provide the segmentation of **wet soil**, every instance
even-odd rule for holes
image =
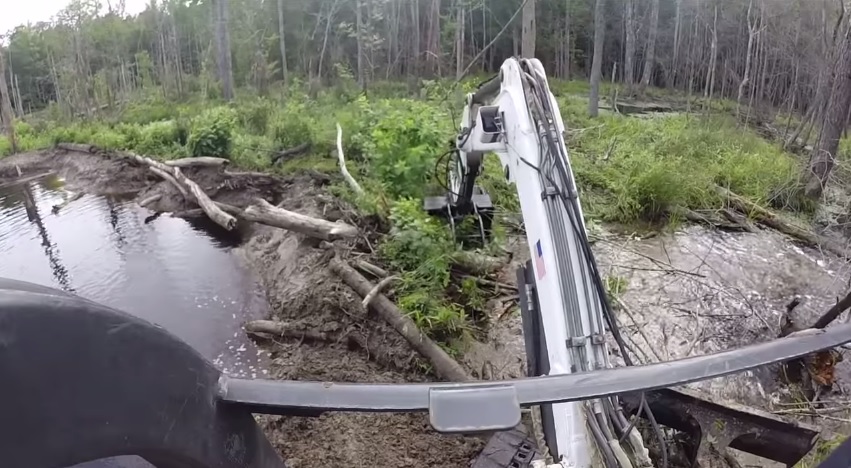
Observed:
[[[239,228],[245,242],[234,251],[249,267],[264,287],[273,319],[296,323],[308,330],[320,330],[338,339],[326,342],[291,339],[258,340],[258,345],[270,355],[269,377],[279,379],[363,382],[414,382],[427,380],[415,353],[394,331],[363,311],[360,298],[328,270],[328,262],[333,255],[333,248],[292,232],[263,226],[240,223]],[[345,414],[337,413],[314,418],[257,416],[269,438],[292,468],[307,468],[332,466],[423,467],[466,467],[487,442],[484,438],[440,435],[431,430],[426,414]],[[161,199],[149,208],[174,215],[195,207],[185,203],[177,190],[143,167],[121,158],[106,154],[95,155],[57,150],[20,154],[0,160],[0,183],[45,173],[53,173],[65,178],[69,188],[95,194],[122,194],[140,200],[160,193]],[[328,178],[307,176],[289,177],[245,175],[225,175],[220,168],[187,168],[182,171],[216,201],[243,207],[259,196],[288,210],[329,219],[344,217],[339,205],[322,187]]]

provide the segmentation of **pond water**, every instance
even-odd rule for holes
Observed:
[[[160,325],[188,343],[231,376],[263,378],[265,357],[242,332],[241,323],[266,316],[266,301],[256,282],[230,250],[239,244],[238,238],[203,221],[189,221],[164,215],[156,217],[149,211],[126,199],[71,193],[63,189],[63,180],[50,176],[38,180],[0,187],[0,276],[55,287],[124,311]]]

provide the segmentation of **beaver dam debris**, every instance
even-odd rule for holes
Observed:
[[[323,195],[322,182],[305,176],[289,177],[229,170],[227,159],[191,158],[160,162],[137,154],[104,152],[91,145],[61,144],[54,151],[14,156],[0,163],[0,184],[54,171],[67,178],[70,185],[100,193],[131,193],[139,204],[166,216],[207,217],[223,229],[244,233],[244,244],[235,251],[260,276],[273,316],[245,323],[245,330],[270,356],[272,378],[298,380],[403,383],[438,379],[457,382],[525,376],[522,337],[518,316],[499,308],[475,346],[482,351],[457,358],[429,337],[392,301],[398,279],[370,257],[370,227],[344,209],[341,202]],[[594,249],[608,278],[620,278],[627,286],[616,298],[622,328],[637,356],[646,363],[714,352],[827,325],[851,305],[851,295],[838,294],[845,287],[835,279],[844,264],[835,258],[825,265],[778,233],[759,229],[759,225],[773,228],[806,243],[818,243],[826,251],[846,259],[846,249],[719,188],[728,203],[727,224],[748,224],[750,235],[690,228],[672,237],[637,240],[603,236]],[[659,460],[661,447],[654,442],[652,425],[639,419],[650,407],[664,433],[671,466],[691,466],[711,460],[734,466],[728,447],[791,465],[801,459],[815,444],[820,430],[783,411],[778,415],[773,403],[792,400],[789,390],[778,382],[779,368],[689,386],[620,397],[630,421],[623,421],[627,437],[634,427],[643,433],[652,458]],[[470,466],[501,451],[497,439],[511,439],[512,453],[528,442],[523,436],[500,434],[488,444],[483,436],[445,436],[432,431],[426,414],[327,414],[317,417],[258,417],[267,435],[291,466],[308,468],[340,464],[359,466]],[[516,303],[518,292],[510,280],[515,264],[523,260],[521,252],[511,260],[466,252],[453,257],[455,277],[471,279]],[[849,373],[835,350],[805,358],[795,372],[809,377],[820,398],[829,400],[838,380]],[[782,313],[789,299],[799,295],[805,299]],[[747,394],[740,395],[729,388],[744,383]],[[832,304],[818,297],[845,297]],[[337,160],[345,167],[341,150]],[[815,291],[811,285],[828,285]]]

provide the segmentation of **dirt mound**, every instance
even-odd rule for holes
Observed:
[[[421,381],[425,378],[416,371],[416,357],[407,344],[392,330],[363,311],[360,298],[326,268],[333,251],[319,248],[315,241],[287,231],[263,227],[240,250],[264,284],[275,319],[291,324],[298,324],[306,330],[318,330],[336,338],[325,342],[294,339],[277,339],[263,344],[272,352],[274,377],[283,379],[397,383]],[[485,441],[478,438],[439,435],[432,430],[426,414],[350,414],[334,413],[315,418],[259,418],[274,444],[294,468],[336,466],[434,466],[457,467],[468,466],[471,459],[481,450]],[[327,210],[317,187],[302,179],[284,195],[281,207],[316,216]]]
[[[121,158],[106,158],[100,155],[56,149],[38,152],[17,154],[0,160],[0,181],[21,177],[35,176],[40,174],[53,173],[65,179],[70,190],[106,195],[134,194],[149,185],[147,170]]]
[[[367,315],[361,305],[361,298],[341,282],[327,267],[334,252],[328,245],[292,232],[241,222],[241,230],[246,240],[236,251],[264,286],[274,319],[322,333],[331,338],[322,341],[282,338],[259,342],[260,346],[271,354],[270,376],[277,379],[399,383],[426,380],[417,356],[400,336],[378,319]],[[336,466],[417,467],[466,467],[487,442],[483,438],[440,435],[431,429],[426,414],[346,414],[336,413],[314,418],[257,416],[269,438],[293,468]],[[0,160],[0,182],[52,173],[64,178],[68,189],[90,193],[135,197],[137,201],[160,194],[159,200],[147,207],[155,211],[168,211],[177,216],[204,216],[195,207],[185,202],[179,191],[144,167],[110,153],[93,154],[60,150],[21,154]],[[328,178],[309,175],[287,178],[206,167],[190,167],[181,170],[216,201],[242,207],[259,197],[284,208],[305,214],[335,220],[342,216],[338,203],[322,189]]]

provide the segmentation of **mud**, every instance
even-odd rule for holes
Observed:
[[[279,379],[366,382],[414,382],[427,380],[414,352],[394,331],[363,311],[360,298],[329,271],[327,264],[334,250],[320,247],[318,242],[289,231],[240,223],[239,228],[245,242],[234,251],[249,267],[264,286],[273,318],[321,331],[339,338],[328,343],[286,339],[259,340],[258,345],[270,355],[269,377]],[[487,442],[477,437],[445,436],[431,430],[426,414],[328,414],[315,418],[256,416],[268,437],[291,467],[361,466],[466,467]],[[20,154],[0,160],[0,184],[11,180],[50,172],[65,178],[68,189],[103,195],[121,195],[141,200],[159,193],[161,200],[148,207],[157,211],[180,213],[196,207],[186,204],[177,190],[143,167],[117,157],[53,150],[44,152]],[[290,210],[334,220],[346,215],[322,187],[327,178],[306,176],[288,178],[252,175],[225,176],[218,168],[187,168],[182,171],[216,201],[243,207],[259,197]],[[346,339],[356,335],[358,340]]]
[[[417,356],[394,331],[363,311],[358,297],[325,267],[333,252],[318,248],[314,241],[285,230],[262,228],[240,249],[248,262],[255,266],[265,284],[275,320],[300,324],[306,329],[319,330],[340,338],[333,342],[321,343],[282,338],[271,345],[274,377],[280,379],[396,383],[424,381],[424,376],[416,371]],[[293,467],[358,466],[435,466],[458,467],[467,466],[484,445],[484,440],[471,437],[443,436],[432,431],[426,414],[352,414],[334,413],[315,418],[259,418],[274,444]],[[321,190],[314,186],[299,185],[299,191],[291,190],[284,195],[281,207],[311,215],[320,215],[331,208],[321,206]],[[351,347],[349,335],[358,335],[361,342],[367,343],[367,349]]]

